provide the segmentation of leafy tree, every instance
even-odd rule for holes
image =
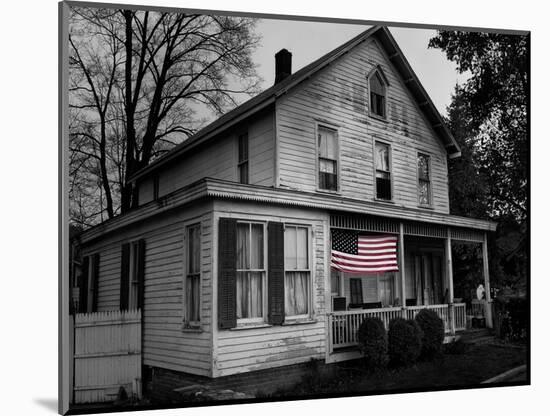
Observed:
[[[459,72],[470,72],[471,76],[465,84],[456,87],[452,102],[449,108],[449,126],[462,149],[463,157],[449,162],[449,186],[451,210],[454,214],[489,218],[499,223],[496,235],[490,239],[490,263],[491,273],[500,286],[520,286],[525,283],[528,262],[526,235],[528,176],[528,115],[527,111],[529,44],[528,36],[458,31],[439,31],[436,37],[430,39],[429,46],[442,49],[448,58],[457,64]],[[472,267],[479,263],[480,255],[478,248],[455,245],[453,251],[460,276],[465,280],[465,288],[476,281]]]
[[[452,106],[464,120],[462,128],[466,134],[470,150],[476,154],[474,158],[480,173],[484,178],[488,193],[486,200],[489,215],[494,218],[511,216],[519,222],[525,221],[527,210],[526,203],[528,164],[527,104],[528,84],[528,36],[491,33],[455,31],[439,31],[437,36],[430,40],[429,46],[442,49],[450,60],[455,62],[460,73],[469,71],[472,75],[464,85],[457,88]]]
[[[196,117],[207,110],[219,115],[236,105],[240,95],[256,93],[260,79],[250,57],[260,38],[254,33],[255,20],[250,18],[179,13],[168,13],[111,9],[72,7],[69,28],[70,58],[70,95],[71,195],[73,220],[87,225],[97,221],[104,212],[108,218],[132,208],[136,195],[128,180],[135,172],[195,132],[206,121]]]

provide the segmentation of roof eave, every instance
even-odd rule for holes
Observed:
[[[406,83],[413,96],[419,104],[421,110],[425,115],[432,128],[435,132],[442,140],[450,158],[460,157],[461,153],[460,148],[454,137],[448,128],[445,121],[437,109],[412,68],[395,40],[387,27],[379,27],[375,35],[387,52],[390,60],[394,65]]]

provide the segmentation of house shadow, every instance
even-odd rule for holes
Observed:
[[[36,398],[35,397],[34,402],[38,404],[44,408],[56,414],[57,414],[58,410],[58,400],[55,398]]]

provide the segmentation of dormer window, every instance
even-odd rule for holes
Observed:
[[[370,106],[370,114],[376,116],[383,118],[386,118],[386,99],[387,83],[385,80],[385,78],[380,69],[376,69],[369,77]]]

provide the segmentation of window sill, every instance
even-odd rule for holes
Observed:
[[[184,324],[184,326],[182,328],[182,332],[187,333],[202,333],[203,331],[202,327],[198,326],[190,326],[186,324]]]
[[[230,331],[238,331],[242,330],[255,329],[272,327],[272,325],[265,323],[253,323],[249,324],[237,324],[237,326],[233,328],[230,328]]]
[[[291,319],[288,321],[283,322],[282,326],[286,326],[305,325],[317,323],[317,320],[310,318],[300,318],[295,320]]]
[[[418,208],[425,209],[434,210],[434,209],[433,205],[428,205],[420,204],[419,203]]]
[[[379,203],[383,203],[395,205],[395,201],[393,200],[389,200],[377,198],[374,198],[374,201]]]
[[[323,189],[317,188],[317,192],[320,193],[330,195],[341,195],[341,192],[339,191],[335,191]]]
[[[389,120],[385,117],[375,114],[374,114],[369,111],[369,117],[374,119],[380,121],[387,123],[389,123]]]

